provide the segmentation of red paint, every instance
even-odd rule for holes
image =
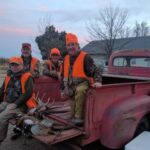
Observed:
[[[126,83],[121,83],[121,78],[119,84],[117,79],[113,79],[115,84],[108,84],[112,82],[112,78],[104,77],[103,82],[103,87],[98,89],[90,88],[87,94],[86,99],[85,107],[84,111],[85,121],[83,129],[79,129],[75,127],[72,129],[66,131],[62,131],[60,135],[37,136],[35,138],[47,144],[51,144],[60,142],[66,140],[72,140],[76,139],[79,145],[83,146],[91,143],[96,140],[100,140],[102,144],[110,148],[119,148],[132,139],[132,137],[139,121],[142,117],[150,112],[150,81],[144,81],[135,82],[135,80],[132,81],[126,80]],[[55,102],[60,102],[65,101],[60,98],[59,82],[51,78],[45,77],[41,77],[35,81],[35,86],[36,94],[38,90],[41,97],[46,92],[46,97],[42,100],[46,102],[46,98],[50,97],[51,99],[55,99]],[[52,119],[57,120],[64,124],[70,124],[69,120],[65,121],[58,118],[54,118]]]

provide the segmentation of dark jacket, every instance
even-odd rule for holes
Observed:
[[[58,76],[58,72],[60,72],[60,67],[61,63],[60,62],[54,63],[50,60],[52,64],[52,70],[50,70],[49,63],[48,65],[47,60],[43,65],[43,75],[51,77],[56,79],[60,78]]]
[[[97,67],[94,62],[92,58],[87,54],[85,57],[84,62],[84,69],[85,73],[88,77],[92,77],[94,78],[94,82],[102,82],[101,70],[97,68]],[[70,65],[71,67],[74,63],[76,59],[79,55],[81,51],[79,51],[76,56],[70,56]],[[63,80],[61,83],[61,89],[64,89]],[[62,74],[62,79],[63,77],[63,72]]]

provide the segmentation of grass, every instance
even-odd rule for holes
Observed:
[[[6,72],[8,68],[8,66],[0,66],[0,86],[1,86],[4,80],[4,78],[6,74]]]

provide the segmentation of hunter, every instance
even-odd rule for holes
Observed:
[[[70,96],[72,100],[72,107],[71,105],[72,113],[72,120],[71,118],[72,123],[76,124],[77,125],[82,125],[83,123],[84,117],[83,112],[83,108],[85,101],[85,97],[88,90],[90,86],[97,88],[101,87],[102,85],[102,80],[100,71],[96,66],[94,63],[93,59],[85,52],[81,50],[79,44],[78,39],[76,35],[71,33],[67,33],[66,36],[66,47],[68,52],[68,56],[67,54],[64,59],[63,70],[62,77],[63,75],[64,90],[63,88],[61,94],[63,98],[66,95]]]

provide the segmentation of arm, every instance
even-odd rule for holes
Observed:
[[[90,77],[94,78],[94,82],[96,82],[91,86],[96,87],[101,87],[102,83],[101,85],[102,81],[102,78],[100,69],[98,69],[96,65],[94,63],[93,59],[88,55],[85,56],[84,65],[84,69],[87,76]]]
[[[84,66],[85,72],[88,77],[93,77],[95,82],[102,82],[102,78],[100,69],[98,69],[93,60],[89,55],[86,55],[85,58],[84,62]]]
[[[62,68],[61,77],[60,84],[61,98],[63,99],[67,97],[67,95],[65,91],[64,78],[64,65],[63,63]]]
[[[65,87],[64,86],[64,80],[63,82],[64,76],[64,63],[62,66],[61,78],[60,81],[60,90],[63,91]]]

